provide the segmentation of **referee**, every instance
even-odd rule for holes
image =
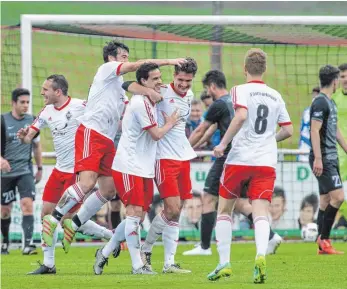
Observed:
[[[22,221],[22,226],[24,235],[23,242],[23,248],[22,255],[28,255],[37,254],[35,246],[31,245],[34,225],[33,208],[33,202],[35,198],[35,184],[41,180],[42,176],[42,162],[41,147],[39,135],[36,136],[31,144],[24,144],[17,138],[16,134],[19,129],[30,126],[35,117],[27,113],[29,107],[30,93],[27,89],[17,88],[12,93],[12,111],[1,115],[1,231],[3,235],[3,240],[1,250],[1,254],[9,254],[8,248],[9,246],[9,229],[11,221],[11,214],[12,204],[16,199],[16,190],[17,188],[20,196],[20,204],[23,216]],[[31,155],[33,149],[35,159],[37,166],[37,172],[34,180]]]

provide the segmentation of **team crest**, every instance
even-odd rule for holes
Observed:
[[[69,110],[66,114],[66,119],[69,121],[71,119],[72,115],[70,111]]]

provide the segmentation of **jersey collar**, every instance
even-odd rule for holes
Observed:
[[[253,80],[246,83],[256,83],[265,84],[263,81],[259,80]]]
[[[59,111],[60,111],[66,107],[70,102],[71,101],[71,97],[69,96],[68,95],[68,100],[60,107],[58,108],[54,106],[55,109]]]
[[[171,83],[170,84],[170,85],[174,92],[178,95],[183,98],[184,97],[187,95],[187,92],[183,94],[180,93],[176,91],[175,87],[174,86],[173,82]]]

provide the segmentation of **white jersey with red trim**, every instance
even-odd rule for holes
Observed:
[[[231,95],[235,109],[242,107],[248,109],[248,116],[240,130],[234,138],[232,142],[232,147],[228,155],[226,162],[227,164],[255,166],[263,166],[276,167],[277,161],[277,143],[275,138],[277,125],[286,125],[291,123],[291,121],[284,102],[280,93],[266,85],[261,81],[253,81],[240,85],[236,86],[231,89]]]
[[[59,108],[56,108],[52,105],[48,105],[43,108],[31,126],[34,130],[38,131],[45,127],[49,127],[53,137],[53,142],[56,155],[56,169],[62,172],[73,173],[74,171],[75,147],[75,135],[79,125],[77,118],[84,114],[86,106],[86,101],[79,99],[69,97],[66,103]]]
[[[92,129],[105,136],[113,140],[115,136],[116,132],[115,130],[110,128],[118,127],[118,123],[123,112],[125,104],[127,100],[125,92],[122,88],[123,78],[120,74],[120,69],[123,63],[114,61],[113,61],[102,64],[99,68],[95,76],[89,92],[87,106],[84,115],[77,119],[86,127]]]
[[[156,156],[157,142],[153,140],[150,134],[146,130],[157,125],[157,113],[155,105],[147,97],[140,95],[133,95],[126,108],[122,123],[122,134],[117,149],[116,155],[113,162],[112,169],[123,173],[148,178],[154,178],[155,156]]]
[[[160,127],[164,125],[164,120],[163,113],[170,115],[177,109],[179,110],[181,117],[181,121],[170,130],[162,139],[158,141],[157,154],[156,159],[167,159],[184,161],[193,159],[197,156],[186,136],[185,129],[186,122],[190,114],[191,108],[191,102],[194,97],[194,93],[190,90],[184,95],[175,92],[173,84],[162,86],[161,93],[163,97],[163,101],[157,104],[158,119],[158,123]]]

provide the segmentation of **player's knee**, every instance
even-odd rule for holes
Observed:
[[[121,201],[119,200],[115,201],[110,202],[111,210],[113,212],[120,212],[121,210]]]
[[[181,208],[179,204],[170,204],[164,208],[164,213],[168,220],[173,221],[178,221],[180,216],[180,208]]]
[[[202,197],[203,213],[207,213],[212,212],[216,210],[217,197],[214,196],[208,193],[204,193]]]
[[[11,214],[11,206],[2,205],[1,208],[1,217],[2,219],[6,219],[10,218]]]
[[[30,198],[22,198],[20,202],[21,208],[23,215],[32,215],[33,213],[33,200]]]
[[[141,218],[143,214],[143,207],[139,206],[132,205],[128,205],[126,208],[126,215],[129,216],[134,216],[139,217]]]
[[[331,195],[331,201],[332,205],[334,205],[336,207],[340,207],[344,201],[344,193],[342,189],[335,193],[336,194]]]

